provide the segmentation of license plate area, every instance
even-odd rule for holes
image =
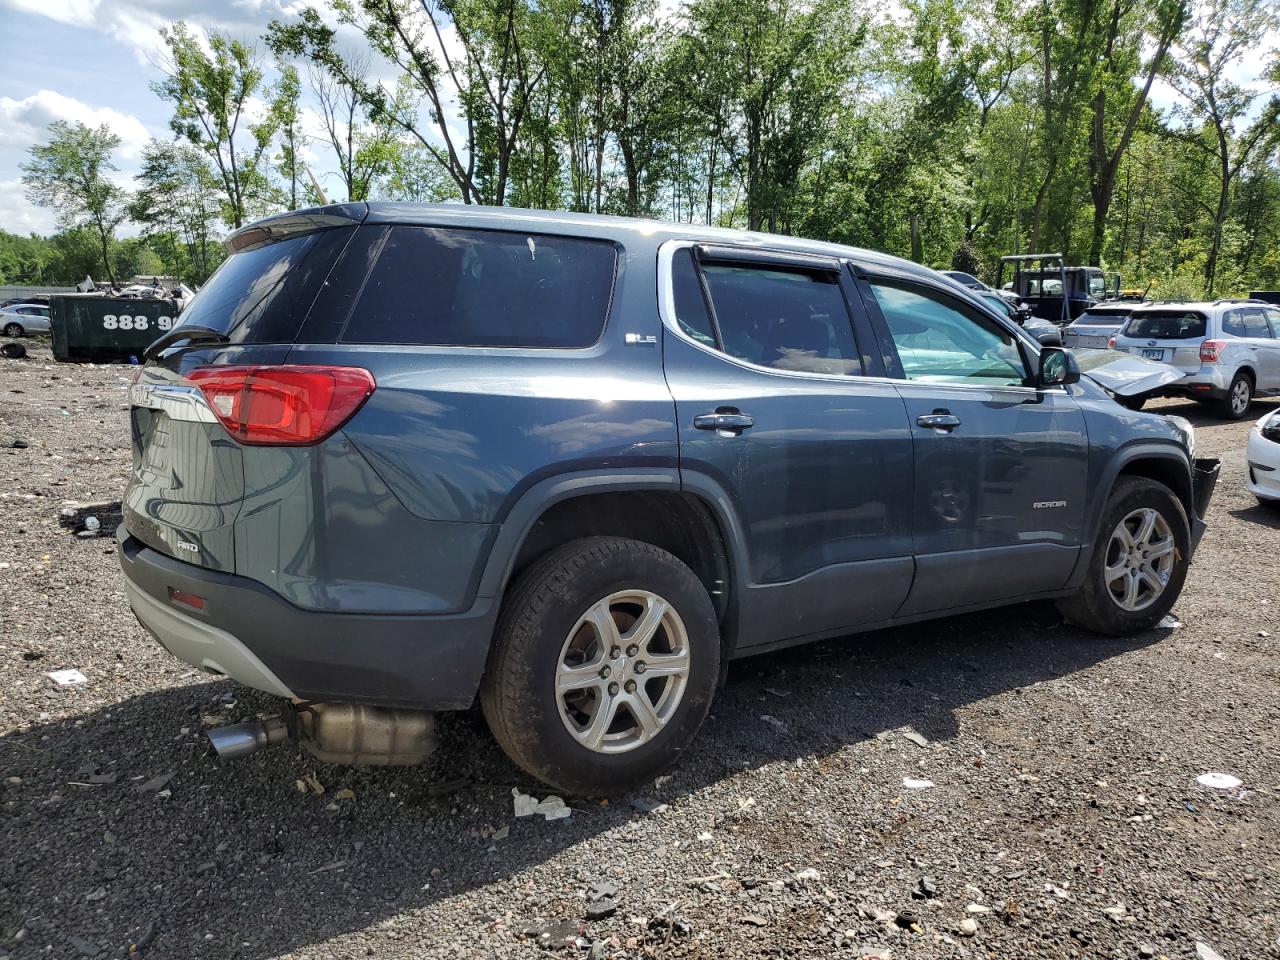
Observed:
[[[1164,349],[1142,349],[1141,354],[1142,358],[1159,361],[1163,360],[1164,356]]]

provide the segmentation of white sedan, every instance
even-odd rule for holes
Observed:
[[[1250,432],[1246,454],[1248,477],[1247,488],[1263,503],[1280,504],[1280,409],[1276,409],[1259,419]]]
[[[49,307],[38,303],[18,303],[0,309],[0,329],[6,337],[15,337],[33,334],[49,334],[51,330]]]

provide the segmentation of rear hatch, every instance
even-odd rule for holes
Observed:
[[[1145,359],[1168,364],[1188,375],[1201,369],[1200,348],[1207,335],[1207,316],[1199,311],[1174,308],[1147,309],[1133,313],[1117,339],[1117,348]]]
[[[228,241],[229,255],[181,315],[181,321],[166,338],[172,345],[149,360],[130,389],[133,466],[123,503],[127,532],[148,546],[180,560],[229,573],[236,572],[233,527],[245,499],[244,450],[229,434],[203,390],[187,376],[198,368],[284,363],[302,323],[334,264],[367,211],[363,204],[283,215],[241,230]],[[178,339],[185,331],[192,340]]]
[[[1094,307],[1082,314],[1064,330],[1064,345],[1070,348],[1081,348],[1104,349],[1108,347],[1110,337],[1118,333],[1132,309]]]

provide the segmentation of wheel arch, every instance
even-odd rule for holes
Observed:
[[[544,480],[525,492],[505,515],[481,576],[479,597],[501,597],[520,572],[542,555],[570,540],[591,536],[619,536],[651,543],[675,555],[690,567],[707,588],[721,625],[721,650],[726,659],[731,652],[736,631],[739,588],[745,569],[745,548],[727,497],[711,483],[681,486],[679,473],[673,468],[618,473],[594,471],[566,474]]]

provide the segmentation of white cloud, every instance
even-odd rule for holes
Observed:
[[[48,136],[47,126],[58,119],[72,123],[79,122],[91,127],[106,125],[121,138],[120,155],[127,159],[136,159],[151,135],[144,124],[135,116],[107,107],[93,106],[51,90],[42,90],[22,100],[0,96],[0,148],[14,148],[24,151],[35,143],[44,142]]]
[[[0,227],[8,232],[24,236],[32,232],[44,235],[52,234],[56,227],[56,216],[51,209],[38,207],[25,200],[25,188],[20,179],[0,180]]]
[[[0,0],[0,4],[21,12],[46,17],[60,23],[97,30],[107,34],[131,48],[142,63],[155,63],[161,59],[164,47],[158,30],[178,20],[186,20],[197,33],[210,28],[256,42],[270,20],[292,18],[307,4],[293,0],[240,0],[234,2],[199,0]]]

